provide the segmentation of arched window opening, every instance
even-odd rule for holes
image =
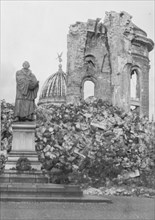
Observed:
[[[139,112],[140,104],[140,88],[139,75],[137,71],[138,70],[133,69],[135,70],[132,70],[130,77],[130,103],[131,101],[130,109],[133,111]]]
[[[92,81],[88,80],[84,82],[84,91],[83,89],[84,95],[84,100],[89,97],[92,96],[94,96],[94,91],[95,85]]]
[[[130,97],[133,99],[139,99],[140,97],[140,92],[139,83],[139,79],[138,74],[136,70],[134,70],[131,72],[130,79]]]

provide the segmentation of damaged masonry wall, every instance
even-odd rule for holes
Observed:
[[[114,104],[128,111],[131,105],[135,106],[141,114],[148,115],[149,111],[149,62],[148,53],[152,50],[154,45],[153,41],[147,38],[147,34],[142,30],[132,23],[131,18],[132,18],[128,13],[124,12],[119,13],[113,12],[107,12],[103,23],[99,17],[95,20],[88,19],[87,23],[81,22],[76,22],[76,24],[70,26],[67,45],[68,49],[67,56],[67,103],[79,103],[84,97],[83,91],[84,89],[84,83],[88,80],[93,82],[95,86],[94,93],[95,97],[110,101]],[[131,87],[130,82],[133,71],[135,71],[137,78],[137,84],[139,96],[132,99],[131,96]]]

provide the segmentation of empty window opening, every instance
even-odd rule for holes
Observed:
[[[131,104],[130,107],[131,111],[138,112],[140,111],[140,90],[139,75],[138,76],[137,70],[132,70],[130,77],[130,100]]]
[[[131,99],[139,99],[140,97],[140,93],[139,82],[139,78],[136,70],[134,70],[131,72],[130,79],[130,95]]]
[[[95,86],[93,82],[88,80],[84,82],[84,99],[85,99],[91,96],[94,96],[94,88]]]

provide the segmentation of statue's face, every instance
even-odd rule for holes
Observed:
[[[31,66],[30,65],[26,60],[23,64],[23,68],[27,69]]]

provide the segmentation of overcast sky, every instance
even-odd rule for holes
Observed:
[[[32,72],[34,73],[40,82],[40,88],[41,88],[46,79],[53,73],[57,72],[58,66],[57,53],[63,52],[63,70],[66,71],[67,37],[69,26],[77,21],[85,22],[89,19],[104,18],[106,11],[117,11],[115,12],[125,11],[133,16],[132,21],[138,26],[147,32],[149,38],[151,38],[154,42],[154,1],[141,1],[137,0],[131,1],[12,1],[1,1],[1,62],[0,99],[4,99],[9,102],[13,103],[15,99],[15,92],[16,88],[15,79],[15,75],[16,71],[22,68],[22,63],[26,60],[30,62]],[[154,89],[155,82],[154,71],[154,51],[149,54],[151,68],[150,73],[150,116],[154,113],[155,105],[154,98],[155,100]]]

